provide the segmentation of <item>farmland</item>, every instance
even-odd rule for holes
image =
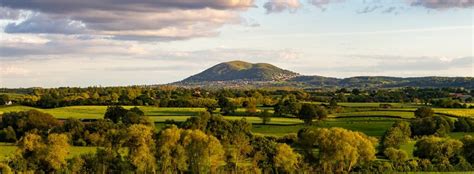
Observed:
[[[385,109],[377,108],[381,103],[341,103],[345,108],[344,112],[338,113],[330,114],[328,120],[318,122],[314,127],[340,127],[352,130],[363,132],[371,136],[375,136],[380,137],[386,129],[392,125],[396,121],[402,119],[409,119],[414,118],[414,110],[417,108],[395,108]],[[254,124],[253,131],[260,134],[281,136],[290,133],[295,133],[304,126],[302,121],[293,117],[273,117],[267,125],[262,125],[260,117],[254,116],[240,116],[246,114],[244,108],[240,108],[236,110],[238,116],[224,116],[225,119],[232,120],[237,120],[244,119],[249,122]],[[42,109],[25,106],[4,106],[0,108],[0,113],[18,111],[25,111],[35,109],[50,114],[59,119],[73,118],[82,119],[102,119],[108,106],[74,106],[49,109]],[[200,112],[204,112],[205,108],[175,108],[147,106],[136,106],[144,111],[145,115],[152,121],[159,125],[164,122],[168,121],[181,122],[193,116],[197,116]],[[444,113],[459,117],[469,117],[474,115],[474,109],[456,109],[434,108],[435,113]],[[413,104],[403,104],[389,103],[393,106],[416,106]],[[125,106],[124,108],[130,109],[135,106]]]

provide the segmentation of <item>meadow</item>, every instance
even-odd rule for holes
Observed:
[[[14,155],[17,148],[14,143],[0,143],[0,161],[4,161],[9,159],[10,158]],[[70,152],[67,158],[72,158],[79,155],[84,154],[91,153],[95,153],[97,147],[87,147],[73,146],[70,148]]]

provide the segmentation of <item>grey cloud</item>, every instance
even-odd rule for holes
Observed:
[[[427,8],[434,9],[438,9],[457,8],[468,8],[474,6],[474,1],[472,0],[409,0],[411,6],[421,6]]]
[[[374,12],[374,11],[383,7],[384,6],[379,6],[375,5],[373,6],[367,6],[363,9],[356,12],[359,14],[362,14]]]
[[[9,8],[4,7],[0,7],[0,19],[16,20],[20,18],[22,14],[20,10],[17,10]]]
[[[300,8],[302,6],[299,0],[271,0],[267,2],[262,6],[266,9],[266,13],[268,14],[273,13],[279,13],[287,10],[290,12],[294,12]]]
[[[395,11],[397,8],[393,6],[391,7],[389,7],[382,11],[382,13],[390,13],[395,12]]]
[[[219,9],[238,9],[252,7],[254,6],[254,0],[79,0],[81,1],[75,0],[2,0],[0,5],[17,9],[26,9],[35,11],[39,11],[47,13],[57,13],[66,14],[72,12],[80,12],[92,10],[107,11],[133,11],[140,12],[149,11],[147,12],[169,9],[202,9],[206,8]]]
[[[6,26],[4,31],[7,33],[44,33],[67,34],[79,34],[85,32],[85,25],[79,21],[75,21],[66,19],[53,19],[48,17],[44,15],[37,14],[20,23],[10,23]]]
[[[315,6],[320,8],[324,8],[324,6],[325,6],[332,3],[336,3],[345,2],[345,0],[309,0],[310,3]]]
[[[19,23],[9,23],[5,29],[6,33],[36,33],[59,34],[87,34],[101,36],[110,36],[110,38],[132,40],[148,40],[155,41],[180,40],[198,37],[210,37],[218,34],[218,28],[226,24],[238,24],[242,22],[238,13],[248,8],[253,7],[254,0],[196,0],[192,1],[188,0],[158,0],[154,1],[146,0],[83,0],[79,1],[73,0],[6,0],[0,2],[1,6],[13,9],[19,9],[30,10],[37,14]]]
[[[44,59],[51,56],[74,55],[86,56],[95,55],[93,56],[102,55],[116,55],[114,56],[133,55],[137,56],[141,54],[141,50],[133,47],[134,46],[125,42],[118,43],[101,39],[96,39],[92,38],[84,39],[76,37],[53,37],[45,41],[46,42],[33,43],[21,41],[15,41],[3,40],[0,46],[0,60],[4,61],[11,60],[27,59],[31,58],[38,59]]]

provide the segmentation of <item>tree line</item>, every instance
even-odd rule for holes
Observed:
[[[343,88],[335,90],[331,89],[312,90],[296,89],[287,90],[265,89],[224,89],[216,90],[196,88],[184,88],[169,86],[159,86],[155,87],[147,86],[132,86],[128,87],[105,87],[71,88],[67,87],[57,88],[0,89],[1,93],[10,93],[25,94],[20,97],[10,97],[6,94],[0,95],[0,106],[11,100],[17,104],[45,108],[51,108],[78,105],[148,105],[166,107],[212,107],[216,105],[221,97],[231,98],[233,103],[239,106],[244,105],[244,102],[254,102],[258,105],[269,106],[275,105],[281,97],[291,95],[295,96],[298,101],[317,102],[324,102],[328,103],[332,101],[341,102],[389,102],[422,103],[439,107],[462,108],[468,108],[463,102],[472,102],[473,90],[468,90],[461,88],[417,88],[383,89],[349,89]],[[466,96],[466,98],[461,98],[451,95],[453,93]]]

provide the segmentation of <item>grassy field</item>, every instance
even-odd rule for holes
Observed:
[[[370,136],[381,137],[388,128],[392,126],[392,124],[398,119],[378,118],[345,118],[341,119],[329,119],[312,125],[311,127],[329,128],[330,127],[339,127],[355,131],[360,131]],[[253,125],[252,131],[255,133],[278,136],[282,136],[289,133],[296,133],[302,128],[307,127],[302,124],[300,125]]]
[[[435,113],[438,113],[452,115],[466,117],[474,117],[474,109],[460,109],[442,108],[434,108]]]
[[[369,108],[376,108],[380,107],[380,104],[390,104],[392,107],[397,108],[413,108],[418,107],[421,105],[410,103],[379,103],[375,102],[371,103],[365,102],[342,102],[337,104],[344,107],[350,107]],[[328,105],[330,103],[316,102],[312,102],[310,103],[317,104],[326,104]]]
[[[410,118],[414,118],[414,112],[407,111],[400,111],[380,110],[376,110],[374,111],[366,111],[348,112],[338,113],[333,115],[333,116],[340,117],[369,117],[373,116],[384,117],[393,117]]]
[[[330,119],[316,123],[310,126],[306,126],[300,122],[300,124],[277,124],[273,123],[265,125],[261,124],[252,124],[252,132],[254,133],[267,135],[278,136],[282,136],[291,133],[297,133],[301,129],[307,127],[319,127],[323,128],[336,127],[340,127],[355,131],[360,131],[370,136],[381,137],[388,128],[392,126],[393,123],[400,119],[380,118],[341,118],[337,119]],[[167,125],[164,123],[155,123],[155,129],[160,130]]]
[[[0,108],[0,114],[5,112],[20,111],[25,111],[33,109],[39,110],[39,111],[51,114],[57,118],[63,119],[73,117],[71,118],[92,119],[96,119],[103,118],[105,112],[108,106],[74,106],[57,108],[49,109],[44,109],[36,108],[25,106],[4,106]],[[205,108],[164,108],[149,106],[140,106],[138,107],[146,113],[144,114],[151,117],[158,116],[194,116],[201,112],[205,111]],[[128,109],[134,106],[123,106]]]
[[[16,147],[14,144],[10,143],[0,143],[0,161],[2,161],[6,160],[11,157],[15,153],[16,149]],[[68,156],[68,158],[73,158],[71,157],[77,156],[83,154],[92,153],[96,151],[96,147],[84,147],[74,146],[70,148],[70,152]]]

